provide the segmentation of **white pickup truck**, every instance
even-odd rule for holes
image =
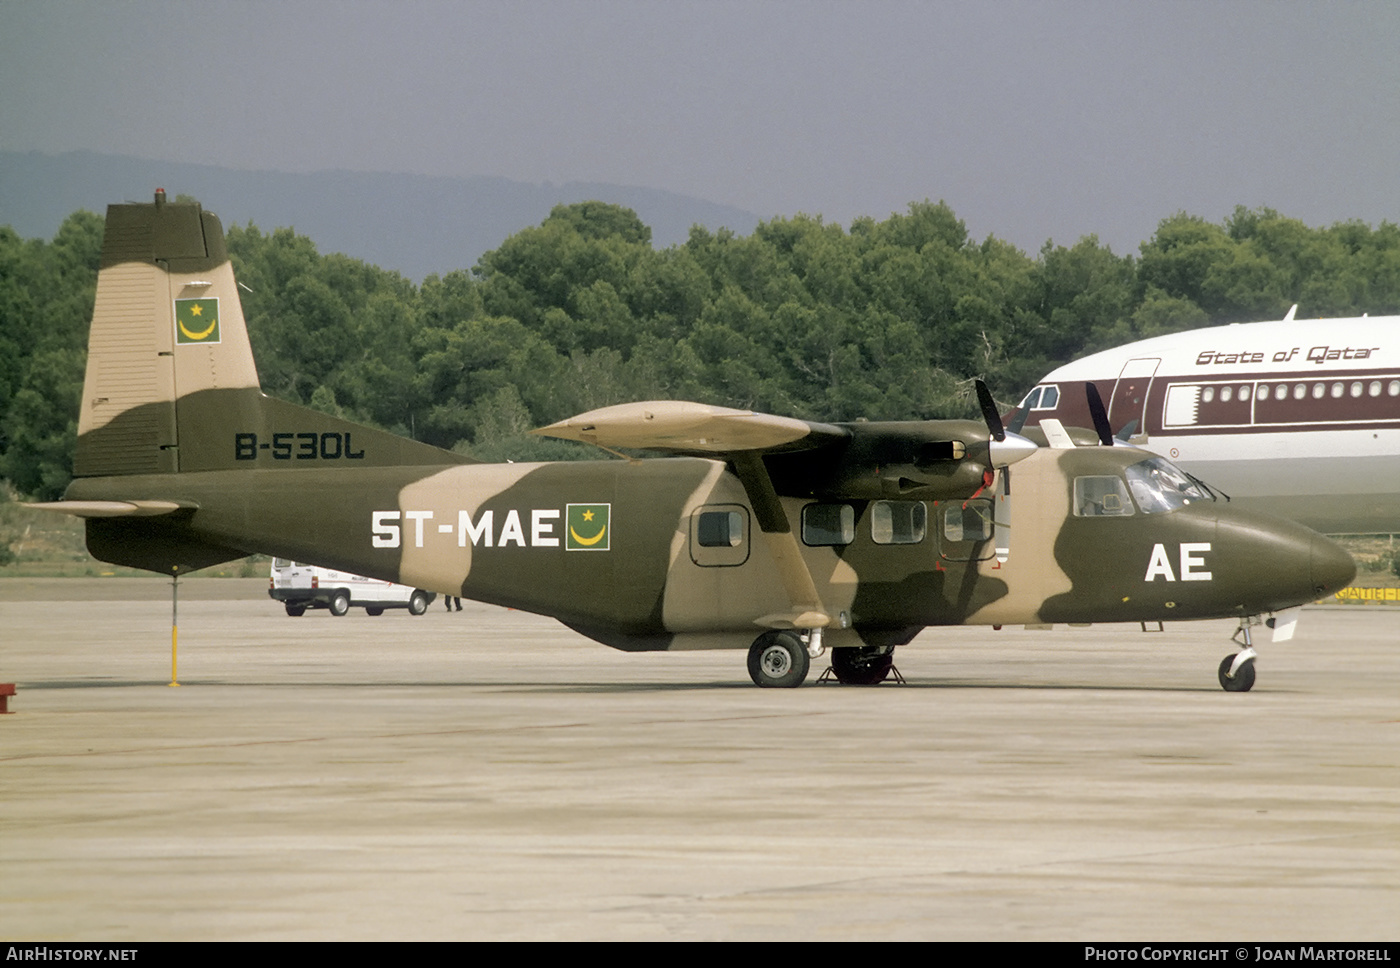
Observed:
[[[274,600],[283,602],[287,615],[294,617],[302,616],[308,608],[326,608],[335,616],[343,616],[353,607],[364,607],[368,615],[376,616],[391,608],[405,608],[413,615],[423,615],[435,597],[434,593],[402,585],[279,558],[272,561],[269,594]]]

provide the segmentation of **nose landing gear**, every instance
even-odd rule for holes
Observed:
[[[1248,616],[1241,619],[1241,623],[1231,639],[1244,647],[1239,652],[1225,657],[1218,667],[1218,680],[1224,690],[1232,692],[1248,692],[1255,683],[1255,659],[1257,654],[1252,645],[1251,625],[1262,624],[1258,616]]]

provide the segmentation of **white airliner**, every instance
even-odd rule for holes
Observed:
[[[1111,431],[1169,459],[1245,506],[1284,515],[1324,533],[1400,533],[1400,316],[1297,320],[1292,310],[1284,320],[1213,327],[1156,337],[1089,356],[1053,370],[1029,393],[1010,417],[1013,425],[1025,410],[1028,428],[1050,417],[1066,426],[1093,427],[1084,384],[1093,381],[1106,403]]]

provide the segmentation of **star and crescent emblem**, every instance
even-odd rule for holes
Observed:
[[[609,524],[611,504],[568,504],[566,510],[566,550],[582,550],[607,551],[610,546]]]
[[[220,342],[218,297],[192,299],[175,299],[176,343],[181,344],[212,344]]]

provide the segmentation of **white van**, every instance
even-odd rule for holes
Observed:
[[[368,615],[376,616],[391,608],[405,608],[413,615],[423,615],[436,595],[424,590],[279,558],[272,561],[269,594],[274,600],[283,602],[287,615],[298,618],[309,608],[327,608],[335,616],[345,616],[351,607],[364,607]]]

